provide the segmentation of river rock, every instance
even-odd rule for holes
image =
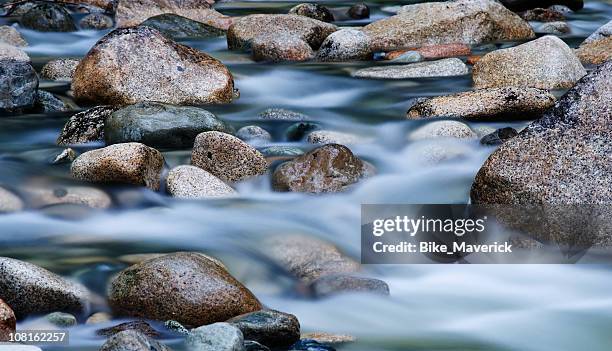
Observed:
[[[465,43],[470,45],[499,41],[516,41],[533,38],[535,35],[529,24],[496,1],[492,0],[457,0],[453,1],[436,2],[408,5],[401,8],[397,15],[376,21],[364,27],[363,31],[372,39],[372,49],[376,51],[388,51],[431,44]]]
[[[476,133],[467,125],[463,123],[455,121],[448,121],[437,121],[429,123],[419,128],[410,134],[409,139],[412,140],[417,140],[441,138],[473,139],[477,137]]]
[[[273,139],[270,133],[264,129],[258,126],[253,125],[249,125],[241,128],[236,132],[236,136],[242,140],[246,142],[257,143],[263,142],[264,143],[269,142]]]
[[[90,30],[103,30],[113,28],[114,24],[113,19],[106,15],[101,13],[92,13],[84,17],[79,21],[79,25],[81,29]]]
[[[62,146],[87,143],[91,142],[102,141],[104,140],[104,127],[105,119],[118,109],[118,107],[110,106],[98,106],[76,114],[71,117],[65,125],[56,142],[57,144]]]
[[[177,106],[153,102],[142,102],[117,110],[107,117],[104,126],[104,134],[106,143],[111,144],[129,142],[139,142],[152,147],[173,148],[188,148],[192,146],[197,135],[206,131],[219,131],[233,134],[234,129],[230,125],[219,119],[213,114],[203,109],[187,106]]]
[[[547,34],[560,35],[567,34],[571,32],[569,25],[565,22],[561,21],[554,22],[548,22],[541,25],[537,28],[537,32]]]
[[[561,21],[565,20],[564,14],[560,12],[550,8],[537,8],[529,10],[519,13],[519,14],[524,20],[528,21],[551,22]]]
[[[44,65],[41,71],[41,78],[49,80],[62,81],[71,81],[74,75],[75,70],[80,62],[79,60],[71,59],[56,59],[58,60],[53,60]]]
[[[439,77],[444,77],[465,75],[469,73],[468,67],[460,59],[454,58],[442,59],[442,60],[422,62],[405,65],[389,65],[372,67],[360,69],[355,72],[352,76],[362,78],[391,79],[405,79],[416,78]]]
[[[196,253],[174,253],[139,263],[120,272],[111,284],[109,292],[109,303],[117,315],[126,315],[164,321],[171,319],[190,326],[199,326],[226,320],[240,314],[261,310],[261,305],[255,296],[222,267],[204,256]],[[165,284],[158,284],[161,280]]]
[[[230,50],[249,50],[253,41],[256,37],[283,34],[281,35],[296,37],[306,42],[314,50],[319,48],[327,36],[336,31],[337,26],[303,16],[291,15],[278,15],[257,14],[250,15],[237,19],[229,29],[227,35],[228,46]]]
[[[110,327],[97,330],[95,334],[102,336],[109,337],[128,330],[136,331],[146,336],[151,337],[159,337],[160,335],[150,324],[141,320],[137,320],[139,321],[134,321],[123,323]]]
[[[29,62],[9,60],[0,60],[0,111],[17,111],[21,109],[33,107],[37,95],[36,93],[38,86],[38,78],[34,69]]]
[[[583,8],[584,4],[583,0],[500,0],[503,5],[509,9],[513,11],[523,11],[536,8],[545,8],[554,5],[563,5],[568,7],[574,11],[579,10]]]
[[[277,349],[286,349],[300,339],[300,325],[297,317],[291,314],[281,312],[273,310],[263,310],[241,315],[233,318],[227,321],[229,323],[240,329],[245,339],[256,341],[270,348]]]
[[[174,197],[186,199],[200,199],[224,197],[235,195],[236,191],[228,185],[216,177],[204,170],[195,166],[183,165],[172,169],[169,173],[166,181],[168,193]]]
[[[364,3],[359,3],[352,5],[347,12],[347,14],[350,18],[355,19],[362,19],[369,18],[370,16],[370,10],[368,6]]]
[[[28,44],[18,31],[14,28],[10,26],[2,25],[0,28],[0,43],[3,43],[17,47],[23,47],[28,46]]]
[[[71,173],[74,178],[84,181],[104,183],[124,183],[145,186],[158,191],[160,184],[160,173],[163,167],[164,159],[160,152],[143,144],[137,143],[124,143],[109,146],[99,149],[86,152],[77,157],[71,167]]]
[[[336,274],[323,276],[317,279],[310,284],[310,288],[313,294],[318,297],[325,297],[342,293],[368,293],[380,295],[389,295],[389,287],[384,281],[377,279],[344,274]]]
[[[42,113],[63,112],[69,111],[70,107],[62,100],[58,98],[52,94],[46,91],[42,90],[37,90],[37,96],[34,107],[34,111]]]
[[[325,130],[318,130],[310,133],[307,138],[307,142],[313,144],[354,144],[359,143],[365,141],[358,136],[354,134],[342,132]]]
[[[612,37],[612,20],[603,26],[599,28],[586,39],[583,43],[584,44],[593,42],[610,37],[611,35]]]
[[[255,37],[251,42],[252,54],[254,61],[261,61],[278,62],[287,61],[306,61],[314,58],[314,52],[307,42],[294,35],[278,33],[266,34]]]
[[[326,7],[315,3],[302,3],[304,4],[299,4],[290,9],[289,14],[304,16],[325,22],[334,22],[334,16],[330,10]]]
[[[0,342],[6,341],[10,341],[10,333],[14,333],[16,330],[16,318],[14,313],[12,309],[0,298]]]
[[[31,206],[37,208],[59,204],[72,204],[83,205],[88,207],[102,209],[110,207],[112,203],[110,196],[104,192],[96,188],[76,186],[58,186],[52,187],[28,186],[23,190]]]
[[[612,57],[612,20],[592,34],[583,42],[575,52],[583,64],[600,64],[611,59]]]
[[[240,330],[234,326],[228,323],[215,323],[210,325],[202,326],[191,331],[185,340],[185,344],[188,351],[244,351],[244,339]]]
[[[164,322],[164,327],[170,331],[176,334],[183,335],[189,335],[190,331],[180,323],[176,321],[172,320],[167,320],[169,321]]]
[[[266,173],[268,164],[263,155],[251,146],[236,137],[225,133],[217,132],[206,132],[198,135],[195,141],[192,154],[192,164],[205,170],[224,181],[233,182],[243,180]]]
[[[372,52],[370,48],[370,42],[369,37],[360,30],[350,29],[343,29],[329,35],[324,41],[318,51],[316,57],[320,61],[342,61],[369,60],[372,56]]]
[[[63,3],[65,3],[77,5],[77,12],[81,12],[86,10],[88,12],[105,12],[110,14],[115,13],[119,0],[62,0]]]
[[[486,135],[481,138],[480,143],[484,145],[495,146],[500,145],[513,138],[519,134],[514,128],[508,127],[498,129],[491,133]]]
[[[507,87],[503,88],[495,88],[483,89],[444,96],[429,98],[420,100],[407,111],[407,119],[417,119],[437,117],[446,117],[461,118],[474,121],[509,120],[521,120],[538,118],[546,110],[554,106],[556,99],[553,95],[544,90],[529,88]]]
[[[24,207],[23,201],[19,197],[13,193],[1,187],[0,188],[0,214],[5,213],[21,211]]]
[[[485,55],[474,65],[473,78],[475,88],[491,88],[512,86],[517,87],[530,87],[542,89],[564,89],[572,87],[586,72],[580,61],[562,40],[554,36],[546,36],[512,48],[497,50]]]
[[[71,314],[67,313],[59,312],[54,312],[45,316],[45,319],[50,323],[56,327],[61,328],[68,328],[77,325],[77,320],[75,316]]]
[[[70,32],[78,30],[69,12],[61,5],[53,3],[42,3],[37,5],[25,13],[21,18],[20,22],[23,27],[44,32]]]
[[[290,121],[304,121],[310,119],[307,115],[302,113],[281,108],[269,108],[259,113],[258,117],[263,120],[269,120]]]
[[[86,288],[76,283],[67,280],[47,270],[30,263],[9,258],[0,257],[0,295],[3,299],[13,310],[18,319],[25,317],[30,314],[41,314],[50,312],[61,311],[73,313],[80,313],[88,307],[90,295]]]
[[[122,28],[134,26],[138,25],[149,18],[163,14],[176,14],[190,19],[196,21],[207,24],[220,29],[225,30],[232,24],[232,18],[224,15],[211,8],[211,4],[215,1],[207,0],[140,0],[138,1],[119,1],[116,13],[116,19],[118,27]]]
[[[180,105],[196,105],[231,102],[234,95],[234,84],[232,75],[221,62],[202,52],[174,42],[152,28],[144,26],[116,30],[110,33],[97,42],[77,67],[72,84],[75,98],[78,102],[117,105],[133,104],[142,101],[152,101]]]
[[[148,337],[136,331],[128,330],[114,335],[105,342],[100,349],[100,351],[171,351],[171,349]]]
[[[267,159],[269,163],[280,160],[285,161],[293,159],[296,157],[304,154],[304,151],[298,147],[293,146],[281,145],[276,145],[272,146],[266,147],[259,150]]]
[[[471,55],[471,49],[468,45],[464,44],[452,43],[454,44],[426,45],[419,48],[414,48],[406,50],[397,50],[385,54],[385,59],[397,62],[397,59],[406,54],[411,52],[418,53],[422,59],[418,60],[412,61],[415,62],[422,61],[423,58],[429,60]]]
[[[225,35],[226,31],[204,23],[194,21],[188,18],[173,14],[163,14],[149,18],[140,25],[154,28],[163,34],[173,39],[194,38],[212,38]]]
[[[29,63],[31,60],[27,53],[20,48],[6,43],[0,42],[0,61],[16,61]]]
[[[354,155],[347,147],[336,144],[327,144],[281,165],[275,170],[272,181],[274,189],[278,191],[291,191],[311,193],[337,192],[346,190],[351,185],[358,182],[361,178],[367,175],[366,167],[362,161]]]

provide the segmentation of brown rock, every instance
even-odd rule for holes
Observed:
[[[12,309],[0,298],[0,342],[5,341],[10,341],[10,333],[16,332],[16,318],[14,313]]]
[[[202,255],[191,253],[174,253],[140,263],[121,271],[111,283],[109,294],[109,303],[116,314],[159,320],[175,320],[184,325],[199,326],[227,320],[241,314],[261,310],[261,305],[252,293],[220,266]]]
[[[469,45],[458,43],[454,43],[450,44],[428,45],[418,48],[409,48],[411,49],[393,51],[386,54],[385,58],[388,60],[392,60],[400,56],[409,51],[415,51],[421,54],[426,59],[437,59],[471,55],[471,49]]]
[[[600,64],[612,59],[612,35],[601,39],[586,43],[584,43],[577,49],[574,51],[582,63],[586,65],[595,65]]]
[[[551,22],[560,21],[564,21],[565,17],[562,13],[550,8],[537,8],[529,10],[518,13],[520,17],[527,21]]]
[[[314,52],[307,42],[295,36],[283,34],[267,34],[253,38],[252,45],[252,49],[253,59],[256,61],[269,61],[273,62],[290,61],[306,61],[312,59],[314,56]]]
[[[472,65],[472,66],[476,64],[482,57],[483,56],[477,55],[470,55],[469,57],[468,55],[466,62],[468,65]]]

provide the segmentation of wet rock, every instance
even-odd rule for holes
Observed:
[[[67,148],[63,150],[62,151],[62,152],[55,157],[51,163],[55,165],[57,164],[70,163],[74,160],[77,156],[76,152],[71,148]]]
[[[290,9],[289,14],[303,16],[315,19],[320,21],[327,22],[334,22],[334,17],[332,13],[329,9],[324,6],[314,3],[302,3],[304,4],[299,4]]]
[[[82,13],[101,12],[105,12],[110,14],[115,13],[119,0],[63,0],[62,2],[76,5],[76,12]]]
[[[245,340],[243,346],[244,344],[244,351],[270,351],[270,349],[264,345],[261,344],[255,341],[247,340]]]
[[[521,0],[501,0],[501,2],[504,6],[513,11],[523,11],[536,8],[543,8],[548,7],[554,5],[562,5],[566,6],[575,11],[582,9],[584,5],[583,0]]]
[[[199,134],[196,138],[192,154],[192,164],[205,170],[224,181],[233,182],[264,174],[267,170],[267,162],[262,154],[251,146],[231,135],[219,132],[207,132]]]
[[[307,42],[294,35],[278,33],[268,34],[258,36],[253,39],[251,44],[252,50],[252,56],[255,61],[268,61],[272,62],[293,61],[306,61],[314,58],[314,52]]]
[[[269,142],[273,139],[269,132],[262,128],[258,126],[253,125],[249,125],[241,128],[236,132],[236,137],[237,137],[246,142]]]
[[[164,326],[170,331],[177,334],[182,335],[187,335],[191,332],[190,331],[180,323],[176,321],[172,320],[167,320],[169,321],[164,322]]]
[[[322,332],[314,332],[310,333],[306,333],[301,335],[301,339],[310,339],[322,344],[333,345],[349,343],[355,342],[356,340],[355,336],[344,334],[334,334]]]
[[[276,348],[285,349],[300,339],[300,325],[297,317],[291,314],[281,312],[273,310],[263,310],[254,312],[235,317],[227,321],[229,323],[240,329],[245,339],[256,341],[270,348]]]
[[[87,308],[90,295],[86,288],[76,283],[67,280],[47,270],[30,263],[9,258],[4,257],[0,259],[0,295],[13,310],[18,319],[25,317],[30,314],[40,314],[58,311],[74,313],[79,313]]]
[[[76,317],[71,314],[67,313],[58,312],[54,312],[45,316],[46,320],[53,325],[59,328],[68,328],[76,325],[77,321]]]
[[[600,64],[611,59],[612,57],[612,20],[605,25],[601,27],[588,37],[579,47],[575,52],[582,63],[590,65],[595,64]]]
[[[21,61],[0,60],[0,111],[7,111],[11,112],[26,108],[33,107],[36,97],[36,93],[38,86],[38,78],[35,71],[30,63]]]
[[[108,313],[104,312],[97,312],[88,317],[88,318],[85,323],[89,325],[94,324],[98,324],[110,322],[112,320],[112,316]]]
[[[396,51],[392,52],[385,56],[385,60],[386,59],[393,63],[414,63],[424,61],[424,57],[420,53],[416,51]]]
[[[114,335],[105,342],[100,349],[100,351],[171,351],[171,349],[148,337],[136,331],[128,330]]]
[[[288,127],[285,133],[286,137],[288,141],[300,141],[304,139],[306,135],[321,128],[318,124],[310,122],[298,122]]]
[[[467,67],[460,59],[454,58],[443,59],[443,60],[423,62],[405,65],[391,65],[371,67],[357,70],[353,75],[354,77],[365,78],[388,79],[406,79],[415,78],[438,77],[442,77],[466,75],[470,72]]]
[[[78,102],[117,105],[133,104],[142,101],[152,101],[180,105],[196,105],[231,102],[234,95],[233,77],[229,71],[221,62],[202,52],[176,43],[165,37],[155,29],[145,26],[115,30],[98,41],[77,67],[72,84],[75,98]],[[150,65],[153,60],[156,64]]]
[[[142,102],[117,110],[106,118],[104,126],[104,136],[107,144],[130,142],[139,142],[152,147],[173,148],[191,148],[197,135],[206,131],[219,131],[233,134],[234,129],[230,125],[219,119],[213,114],[203,109],[187,106],[177,106],[153,102]]]
[[[498,129],[490,134],[483,136],[479,143],[486,145],[495,146],[500,145],[513,138],[519,134],[515,129],[510,127]]]
[[[211,8],[211,4],[215,1],[205,0],[140,0],[138,1],[119,1],[116,13],[116,19],[119,28],[123,28],[137,25],[152,17],[164,14],[175,14],[181,16],[225,30],[232,24],[232,18],[224,15]]]
[[[372,56],[372,52],[370,48],[370,42],[369,37],[359,30],[351,29],[342,29],[331,34],[325,39],[315,57],[320,61],[342,61],[365,60],[369,60]]]
[[[474,65],[473,78],[475,89],[512,86],[517,87],[530,87],[544,89],[563,89],[572,87],[586,72],[579,60],[568,46],[560,39],[554,36],[546,36],[512,48],[497,50],[485,55]]]
[[[543,33],[556,35],[560,35],[567,34],[571,32],[571,30],[569,26],[566,22],[558,21],[560,22],[548,22],[541,25],[537,28],[537,32],[539,33]]]
[[[194,38],[212,38],[225,35],[226,31],[210,25],[192,20],[188,18],[173,14],[163,14],[149,18],[140,25],[154,28],[163,34],[173,39]]]
[[[96,188],[76,186],[68,186],[64,187],[60,186],[52,187],[28,186],[23,190],[32,207],[39,208],[51,205],[62,204],[70,204],[83,205],[88,207],[102,209],[111,207],[112,202],[110,196],[104,192]]]
[[[172,319],[186,325],[197,326],[223,321],[238,315],[261,309],[261,305],[251,292],[236,280],[221,266],[202,255],[194,253],[174,253],[139,263],[120,272],[111,284],[109,292],[109,304],[117,314],[140,317],[157,320],[165,320]],[[161,280],[165,284],[158,284]]]
[[[294,344],[288,349],[291,351],[336,351],[336,349],[328,345],[318,342],[314,340],[306,339],[302,339]]]
[[[362,19],[369,18],[370,16],[370,10],[368,6],[364,3],[359,3],[352,5],[349,9],[347,13],[350,18],[355,19]]]
[[[227,323],[214,323],[214,324],[203,326],[196,329],[192,330],[185,340],[185,344],[188,351],[244,351],[244,345],[243,347],[244,340],[243,335],[239,329],[232,325]]]
[[[172,169],[169,173],[166,181],[168,193],[174,197],[186,199],[200,199],[224,197],[232,196],[236,194],[235,190],[216,177],[204,170],[194,166],[183,165]]]
[[[302,113],[281,108],[270,108],[265,110],[258,114],[258,118],[265,120],[271,120],[292,121],[304,121],[309,119],[309,117]]]
[[[139,321],[134,321],[123,323],[107,328],[100,329],[96,331],[96,334],[102,336],[109,337],[128,330],[132,331],[136,331],[141,334],[146,336],[155,338],[161,335],[146,322],[141,320],[137,320]]]
[[[364,140],[358,136],[354,134],[347,133],[335,131],[323,130],[318,131],[314,131],[307,136],[307,142],[313,144],[354,144],[364,142]]]
[[[74,178],[84,181],[103,183],[123,183],[144,186],[148,187],[154,190],[158,190],[160,185],[160,174],[164,161],[162,154],[158,151],[143,144],[137,143],[124,143],[108,146],[104,148],[86,152],[77,157],[72,164],[71,173]]]
[[[353,184],[358,182],[361,178],[365,176],[364,163],[351,152],[347,147],[336,144],[328,144],[313,150],[307,153],[281,165],[275,170],[272,181],[274,189],[278,191],[291,191],[313,193],[337,192],[343,191]]]
[[[71,81],[74,75],[75,70],[80,62],[79,60],[71,59],[56,59],[58,60],[53,60],[44,65],[41,71],[41,78],[49,80],[62,81]]]
[[[599,28],[586,39],[583,43],[583,44],[590,43],[612,36],[612,20],[600,28]]]
[[[6,341],[10,341],[10,334],[16,332],[16,319],[15,315],[13,311],[4,301],[0,299],[0,342]]]
[[[72,18],[67,10],[63,6],[53,3],[41,3],[26,12],[21,18],[20,22],[23,27],[44,32],[71,32],[77,30]]]
[[[561,13],[552,9],[546,8],[537,8],[529,10],[519,13],[519,14],[524,20],[529,21],[550,22],[561,21],[565,21],[565,16]]]
[[[372,38],[372,49],[376,51],[388,51],[410,47],[418,47],[428,44],[445,44],[452,43],[477,44],[500,41],[516,41],[533,38],[535,35],[529,24],[494,0],[459,0],[453,1],[426,3],[405,6],[401,8],[397,15],[376,21],[364,27],[363,31]]]
[[[267,147],[260,149],[260,151],[267,159],[269,163],[280,160],[287,161],[285,160],[290,160],[296,157],[304,154],[303,150],[297,147],[293,146],[286,146],[277,145],[273,146]]]
[[[424,58],[429,60],[471,55],[471,49],[468,45],[462,44],[455,43],[451,44],[429,45],[407,50],[400,50],[391,52],[386,54],[385,58],[389,60],[393,60],[409,52],[416,52]]]
[[[21,211],[24,207],[23,201],[19,197],[13,193],[1,187],[0,188],[0,214]]]
[[[467,120],[478,121],[507,120],[521,120],[538,118],[544,111],[555,105],[556,98],[546,91],[533,88],[524,88],[507,87],[503,88],[497,88],[481,89],[473,91],[424,99],[419,101],[410,108],[407,113],[407,119],[417,119],[437,117],[446,117],[463,118]]]
[[[69,111],[70,107],[63,101],[52,94],[46,91],[42,90],[37,90],[37,97],[35,102],[34,109],[37,112],[43,113],[62,112]]]
[[[329,35],[337,30],[336,26],[320,21],[303,16],[291,15],[277,15],[258,14],[254,15],[250,15],[237,19],[229,29],[227,35],[228,46],[230,50],[250,50],[253,39],[260,36],[273,35],[271,36],[282,34],[288,36],[296,37],[304,41],[314,50],[318,49],[325,39]]]
[[[14,27],[2,25],[0,28],[0,43],[3,43],[17,47],[23,47],[28,46],[28,44],[18,31]]]
[[[101,13],[93,13],[84,17],[79,21],[79,25],[81,29],[90,30],[103,30],[113,28],[114,24],[113,19],[106,15]]]
[[[412,140],[417,140],[441,138],[447,138],[470,139],[478,137],[467,124],[455,121],[448,121],[437,121],[429,123],[419,128],[410,134],[409,139]]]
[[[384,281],[372,278],[362,277],[343,274],[337,275],[328,275],[318,278],[310,284],[310,288],[314,295],[318,297],[325,297],[341,293],[368,293],[382,295],[389,295],[389,287]]]
[[[65,125],[56,142],[59,145],[64,145],[62,146],[100,141],[104,141],[104,127],[105,119],[118,109],[118,107],[108,106],[98,106],[76,114],[71,117]]]
[[[16,61],[28,63],[31,61],[27,53],[20,48],[1,42],[0,43],[0,61]]]

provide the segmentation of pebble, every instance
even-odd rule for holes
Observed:
[[[185,344],[188,351],[244,351],[244,339],[240,330],[234,326],[228,323],[215,323],[210,325],[202,326],[191,331],[185,340]]]
[[[297,317],[291,314],[281,312],[273,310],[262,310],[235,317],[227,321],[229,323],[240,329],[245,339],[255,341],[264,345],[272,349],[285,349],[295,343],[300,339],[300,325]]]
[[[419,140],[441,138],[473,139],[477,137],[476,133],[467,125],[461,122],[444,120],[445,121],[437,121],[429,123],[417,129],[409,135],[409,140]]]
[[[349,8],[349,9],[347,13],[350,18],[355,19],[365,19],[370,17],[370,10],[366,3],[358,3],[353,5]]]
[[[20,211],[24,208],[24,204],[22,200],[18,196],[11,192],[1,187],[0,188],[0,214],[5,213],[16,212]]]
[[[57,59],[50,61],[44,65],[41,71],[41,78],[49,80],[58,81],[70,81],[73,79],[74,73],[80,61],[75,59]]]
[[[315,19],[320,21],[327,22],[334,22],[334,17],[331,11],[325,6],[314,3],[302,3],[304,4],[299,4],[290,9],[289,14],[303,16]]]
[[[257,143],[262,142],[266,143],[267,142],[271,142],[272,138],[270,133],[264,129],[258,126],[252,125],[248,125],[250,126],[245,126],[239,129],[236,133],[236,137],[237,137],[246,142],[255,142]]]
[[[372,67],[360,69],[354,72],[353,76],[360,78],[393,79],[428,78],[429,77],[444,77],[465,75],[469,73],[468,67],[460,59],[454,58],[450,58],[434,61],[422,62],[405,65],[389,65]]]
[[[28,46],[28,44],[18,31],[13,27],[4,25],[0,25],[0,42],[10,45],[18,47],[23,47]]]
[[[66,148],[61,151],[61,153],[56,156],[51,163],[55,165],[58,164],[71,163],[77,156],[76,152],[71,148]]]
[[[106,323],[111,321],[112,320],[112,316],[108,313],[104,312],[97,312],[88,317],[88,318],[85,323],[85,324],[89,325]]]
[[[29,62],[17,61],[0,60],[0,111],[15,112],[25,108],[31,108],[34,104],[37,96],[36,92],[38,87],[38,79],[35,71]]]
[[[14,313],[12,309],[0,298],[0,342],[6,341],[10,341],[10,334],[16,332],[16,318]]]
[[[308,43],[297,36],[289,34],[276,33],[272,34],[266,34],[255,37],[252,41],[251,46],[253,59],[256,61],[278,62],[287,61],[306,61],[312,59],[315,55],[311,47]]]
[[[72,116],[64,126],[56,142],[58,145],[63,146],[102,141],[104,140],[104,125],[105,119],[118,109],[118,107],[108,106],[99,106],[80,112]]]
[[[72,176],[78,180],[101,183],[121,183],[145,186],[153,190],[158,190],[160,185],[160,175],[164,162],[164,158],[160,152],[143,144],[137,143],[125,143],[112,145],[101,149],[86,152],[77,157],[72,164],[71,171]]]
[[[111,337],[104,343],[100,349],[100,351],[171,351],[171,349],[148,337],[134,330],[128,330],[116,334]]]
[[[207,132],[197,135],[192,153],[192,164],[209,172],[223,181],[228,182],[240,181],[266,173],[268,165],[263,155],[251,146],[234,136],[219,132]]]
[[[83,205],[91,208],[104,209],[109,208],[112,203],[110,196],[103,191],[92,187],[72,186],[40,187],[42,186],[28,186],[23,191],[31,206],[36,208],[40,208],[52,205],[63,204],[70,204]]]
[[[166,180],[166,187],[169,194],[176,198],[189,199],[221,198],[236,195],[236,191],[231,187],[216,177],[204,170],[194,166],[183,165],[175,168],[170,171]]]
[[[263,120],[270,120],[291,121],[304,121],[309,119],[309,117],[302,113],[281,108],[269,108],[259,113],[258,117]]]
[[[173,14],[163,14],[149,18],[140,25],[148,26],[154,28],[163,34],[175,40],[177,39],[194,38],[214,38],[225,35],[226,31],[205,23],[198,22],[185,17]]]
[[[325,130],[320,130],[318,131],[314,131],[309,134],[308,133],[307,142],[313,144],[353,144],[362,143],[366,140],[354,134],[342,132]]]
[[[571,30],[567,22],[558,21],[556,22],[548,22],[541,25],[537,28],[537,32],[540,33],[559,35],[567,34],[571,32]]]
[[[331,34],[325,39],[316,55],[317,60],[326,62],[368,60],[372,58],[372,52],[370,48],[370,38],[360,30],[352,29],[341,29]]]
[[[103,30],[113,28],[114,24],[113,19],[106,15],[101,13],[92,13],[82,18],[79,22],[79,28],[86,30]]]
[[[141,320],[136,320],[138,321],[133,321],[119,324],[114,326],[97,330],[95,334],[102,336],[109,337],[128,330],[135,331],[143,335],[150,337],[159,337],[160,335],[150,324],[146,322]]]
[[[505,127],[507,128],[502,128],[498,129],[492,133],[484,136],[481,138],[480,143],[484,145],[496,146],[502,144],[518,135],[518,133],[515,129],[510,127]]]
[[[317,297],[326,297],[342,293],[367,293],[381,295],[389,295],[389,286],[383,281],[378,279],[342,274],[335,275],[328,275],[318,278],[310,284],[310,288],[313,294]]]
[[[20,23],[23,27],[44,32],[72,32],[77,30],[76,26],[69,12],[61,5],[53,3],[40,3],[26,12],[21,17]]]
[[[45,316],[46,320],[50,323],[59,328],[69,328],[77,325],[77,320],[75,316],[71,314],[67,313],[59,312],[54,312]]]

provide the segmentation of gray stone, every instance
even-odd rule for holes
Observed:
[[[4,257],[0,259],[0,295],[3,299],[13,310],[19,320],[31,314],[40,314],[58,311],[73,313],[80,313],[87,309],[89,304],[90,294],[87,289],[79,284],[69,281],[47,270],[30,263],[9,258]]]
[[[611,35],[612,37],[612,20],[611,20],[603,26],[599,28],[586,39],[583,43],[584,44],[590,43],[593,42],[610,37]]]
[[[417,129],[409,135],[409,140],[417,140],[441,138],[475,139],[477,136],[468,125],[461,122],[444,120],[445,121],[435,121],[427,124]]]
[[[16,318],[14,313],[12,309],[0,298],[0,343],[6,341],[11,341],[11,333],[14,333],[16,330]]]
[[[338,274],[334,275],[328,275],[318,278],[310,284],[310,288],[315,296],[320,297],[325,297],[342,293],[368,293],[380,295],[389,295],[389,287],[384,281],[377,279],[344,274]]]
[[[265,110],[258,114],[258,118],[265,120],[270,120],[293,121],[302,121],[310,119],[308,116],[302,113],[289,110],[281,108],[270,108]]]
[[[372,67],[360,69],[354,72],[353,76],[361,78],[392,79],[405,79],[416,78],[439,77],[444,77],[465,75],[469,73],[468,67],[459,58],[449,58],[441,60],[422,62],[405,65],[389,65]]]
[[[22,62],[29,63],[31,60],[27,53],[20,48],[0,41],[0,61],[17,61]]]
[[[42,90],[37,90],[37,96],[34,108],[35,111],[43,113],[62,112],[70,111],[70,107],[63,101],[52,94],[46,91]]]
[[[304,152],[301,148],[293,146],[274,145],[260,149],[259,151],[267,158],[270,163],[275,160],[289,160],[304,154]]]
[[[13,193],[1,187],[0,188],[0,214],[5,213],[21,211],[24,207],[23,201],[19,197]]]
[[[118,107],[108,106],[98,106],[76,114],[71,117],[63,128],[56,142],[57,144],[62,146],[95,142],[104,140],[104,127],[105,119],[118,109]]]
[[[113,19],[106,15],[101,13],[92,13],[85,16],[79,21],[79,25],[81,29],[90,30],[103,30],[113,28],[114,24]]]
[[[295,35],[280,33],[264,34],[256,37],[252,40],[251,45],[253,59],[256,61],[280,62],[285,61],[306,61],[314,58],[314,52],[307,42]]]
[[[68,328],[77,325],[77,320],[75,316],[71,314],[67,313],[59,312],[54,312],[45,316],[46,320],[55,326],[61,328]]]
[[[49,80],[62,81],[71,81],[74,75],[75,70],[80,62],[79,60],[71,59],[58,59],[50,61],[44,65],[41,71],[41,78]]]
[[[148,337],[136,331],[128,330],[114,335],[103,344],[100,351],[171,351],[171,349]]]
[[[102,336],[109,337],[128,330],[135,331],[139,332],[139,333],[148,337],[159,337],[160,335],[150,324],[146,322],[141,320],[136,320],[138,321],[133,321],[119,324],[114,326],[97,330],[95,334]]]
[[[110,33],[97,42],[77,67],[72,84],[76,102],[116,105],[124,105],[144,101],[152,101],[180,105],[196,105],[232,102],[234,95],[234,82],[231,73],[221,62],[200,51],[174,42],[152,28],[144,26],[134,28],[118,29]]]
[[[346,334],[337,334],[322,332],[311,332],[300,335],[302,339],[308,339],[313,340],[319,343],[329,345],[338,345],[355,342],[357,340],[354,336]]]
[[[300,325],[297,317],[291,314],[281,312],[273,310],[263,310],[246,314],[235,317],[227,321],[229,323],[240,329],[245,339],[258,342],[270,348],[279,349],[286,349],[300,339]]]
[[[542,89],[564,89],[572,87],[586,72],[580,61],[562,40],[554,36],[546,36],[512,48],[497,50],[487,54],[477,61],[473,70],[473,78],[475,89],[513,86],[518,87],[530,87]]]
[[[370,48],[370,38],[360,30],[350,29],[343,29],[329,35],[321,45],[317,53],[316,58],[320,61],[344,61],[367,60],[371,59],[372,55],[372,52]]]
[[[269,132],[262,128],[258,126],[253,125],[249,125],[241,128],[236,132],[236,136],[242,140],[248,142],[269,142],[273,139]]]
[[[574,11],[580,10],[583,8],[584,4],[583,0],[501,0],[500,2],[509,9],[513,11],[523,11],[535,8],[539,8],[546,7],[553,5],[563,5],[568,7]]]
[[[193,330],[187,337],[185,341],[185,344],[188,351],[244,351],[244,340],[241,331],[233,325],[226,323],[214,323],[214,324],[203,326]]]
[[[143,22],[141,25],[155,28],[163,34],[173,39],[196,38],[212,38],[225,35],[226,31],[210,25],[192,20],[188,18],[173,14],[162,14],[151,18],[150,18]]]
[[[120,272],[112,282],[109,291],[109,303],[116,315],[125,315],[163,321],[173,319],[184,325],[199,326],[226,320],[240,314],[251,312],[261,309],[261,305],[252,293],[226,271],[222,266],[200,254],[194,253],[173,253],[136,264]]]
[[[236,191],[219,179],[206,171],[200,168],[193,166],[183,165],[172,169],[169,173],[166,182],[167,192],[174,197],[186,199],[200,199],[226,197],[235,195]]]
[[[224,181],[229,182],[239,181],[243,180],[266,173],[268,165],[263,155],[251,146],[231,135],[219,132],[206,132],[199,134],[196,138],[192,154],[192,164],[205,170]]]
[[[544,23],[537,28],[537,32],[540,33],[559,35],[567,34],[571,32],[571,30],[567,22],[560,21],[556,21],[554,22],[550,22]]]
[[[302,3],[304,4],[299,4],[290,9],[289,14],[303,16],[315,19],[320,21],[327,22],[334,22],[334,17],[331,11],[327,8],[325,6],[314,3]]]
[[[160,174],[164,161],[162,154],[158,151],[143,144],[137,143],[124,143],[109,146],[99,149],[86,152],[77,157],[71,167],[71,173],[74,178],[84,181],[103,183],[122,183],[145,186],[158,191],[160,184]]]
[[[2,25],[0,28],[0,42],[14,46],[19,47],[24,47],[28,45],[28,44],[18,31],[14,28],[10,26]]]
[[[7,111],[11,112],[18,111],[25,108],[29,108],[33,106],[36,99],[36,93],[38,86],[38,78],[35,71],[29,62],[5,60],[0,60],[0,111]]]
[[[41,3],[26,12],[21,18],[20,22],[23,27],[44,32],[69,32],[76,31],[77,29],[69,12],[61,5],[53,3]]]
[[[437,117],[450,117],[476,121],[515,120],[535,119],[545,111],[555,105],[556,99],[553,95],[544,90],[532,88],[505,87],[503,88],[496,88],[482,89],[461,93],[418,100],[407,112],[407,119],[417,119]]]

